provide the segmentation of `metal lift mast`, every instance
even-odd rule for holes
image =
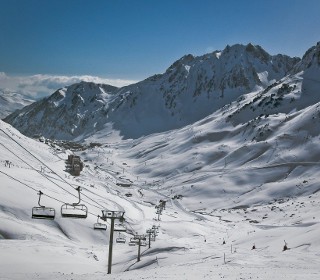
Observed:
[[[112,260],[113,239],[114,229],[114,223],[116,219],[120,219],[118,220],[122,221],[125,219],[123,217],[125,212],[121,211],[114,211],[106,210],[102,210],[102,215],[101,220],[102,218],[105,222],[108,219],[112,220],[111,221],[110,235],[109,244],[108,266],[108,274],[111,274]]]

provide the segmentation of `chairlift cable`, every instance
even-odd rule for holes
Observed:
[[[73,187],[73,186],[58,174],[44,163],[30,152],[26,149],[18,142],[9,135],[2,129],[0,128],[1,131],[8,137],[16,143],[22,148],[26,151],[37,160],[46,167],[54,174],[58,177],[64,182],[70,186],[75,190],[77,189]],[[2,146],[17,157],[31,168],[47,179],[54,184],[65,191],[71,195],[75,197],[78,197],[56,183],[50,179],[44,174],[39,171],[22,159],[12,151],[6,147],[6,146],[1,143],[0,143]],[[85,202],[88,204],[99,209],[104,208],[103,206],[95,201],[84,194],[81,195],[83,195],[98,205],[99,205],[99,207],[88,202]]]
[[[31,168],[47,179],[51,182],[65,191],[71,195],[75,197],[77,197],[77,196],[73,194],[56,183],[50,179],[44,174],[40,172],[40,171],[36,169],[27,162],[20,157],[15,153],[8,148],[4,145],[1,142],[0,145],[2,146],[14,155],[23,162]]]
[[[36,169],[17,155],[12,151],[5,146],[1,142],[0,145],[4,147],[6,149],[13,154],[23,162],[29,166],[31,168],[47,179],[54,184],[65,191],[71,195],[75,197],[78,197],[56,183],[47,177],[47,176]],[[2,173],[24,185],[30,188],[38,193],[38,192],[39,191],[32,187],[9,175],[1,171],[0,172]],[[51,198],[64,204],[67,204],[64,202],[59,200],[52,197],[48,195],[44,194],[46,196]],[[92,204],[87,202],[90,205],[99,209],[102,209]],[[96,214],[90,213],[89,211],[87,212],[93,215],[96,216]],[[95,202],[95,201],[91,199],[91,200]]]
[[[0,174],[1,173],[5,175],[11,179],[18,182],[28,188],[38,193],[39,193],[39,190],[31,186],[8,174],[0,170]],[[60,203],[65,204],[66,202],[60,200],[54,197],[42,192],[42,195],[47,197]],[[100,217],[100,215],[98,215],[89,211],[88,210],[88,214],[89,214],[95,217]],[[127,222],[126,224],[131,228],[134,233],[135,231],[132,227],[130,223]]]
[[[18,145],[24,150],[28,153],[43,165],[49,169],[50,171],[75,190],[77,189],[73,187],[73,186],[58,174],[47,165],[25,148],[18,142],[2,129],[0,127],[0,129],[4,134]],[[41,175],[57,186],[65,191],[75,197],[77,197],[77,196],[71,193],[50,179],[44,174],[39,171],[32,166],[30,165],[10,150],[1,143],[0,143],[2,146],[21,160],[30,167],[36,171]],[[101,207],[98,207],[88,202],[85,202],[88,204],[99,209],[104,208],[102,205],[97,202],[86,195],[82,193],[82,195],[86,197],[95,203]],[[133,231],[135,231],[134,230],[130,224],[131,223],[127,223]],[[60,201],[54,198],[47,195],[45,195],[60,202],[62,201]],[[88,213],[92,215],[97,216],[97,215],[92,213],[88,211]],[[29,186],[28,186],[37,192],[39,191],[35,189]],[[62,203],[66,204],[67,203],[63,202]]]
[[[102,208],[103,209],[106,207],[104,206],[98,202],[94,200],[88,196],[83,193],[80,195],[84,196],[95,203],[95,204],[99,205],[99,207],[95,206],[94,207],[101,209]],[[86,190],[88,189],[84,188],[82,188]],[[93,205],[91,204],[87,202],[88,204]]]
[[[35,191],[38,192],[38,190],[30,186],[23,182],[22,182],[19,180],[4,172],[0,170],[0,174],[1,173],[5,175],[11,179],[16,181]]]
[[[106,198],[98,194],[94,193],[88,189],[84,187],[82,188],[87,191],[87,192],[99,197],[104,199]],[[97,205],[101,206],[102,210],[103,209],[106,207],[93,200]],[[83,196],[87,197],[92,200],[92,199],[87,196],[88,195],[82,194]],[[72,185],[79,186],[75,184],[74,184]]]
[[[134,234],[136,232],[133,228],[130,223],[127,222],[126,225],[130,225],[129,226],[133,232]]]
[[[0,129],[4,134],[18,145],[43,165],[49,169],[49,170],[63,181],[74,189],[75,189],[72,185],[63,178],[48,166],[35,156],[18,142],[9,135],[2,129],[0,127]],[[39,171],[29,164],[16,154],[1,143],[0,143],[4,148],[13,154],[23,162],[29,166],[31,168],[37,172],[51,182],[71,195],[75,197],[77,196],[73,194],[56,183],[50,179],[44,174]],[[12,179],[17,181],[23,185],[33,190],[38,193],[39,191],[36,189],[5,173],[1,171],[0,172],[4,174]],[[84,194],[81,195],[83,195],[101,207],[98,207],[88,202],[85,202],[88,204],[99,209],[104,208],[106,208],[104,206]],[[42,194],[48,197],[61,203],[66,204],[66,203],[53,197],[46,194]],[[89,211],[88,212],[88,213],[96,217],[97,217],[97,215]],[[133,229],[129,223],[128,224],[132,229],[133,231]]]
[[[9,135],[2,129],[0,127],[0,129],[3,133],[17,144],[23,149],[27,152],[33,157],[37,160],[43,165],[49,169],[50,171],[56,175],[63,181],[67,184],[71,186],[74,190],[75,189],[74,187],[58,174],[42,161],[39,159],[29,151],[25,148],[18,142]]]
[[[38,193],[40,191],[33,187],[32,187],[25,183],[4,172],[0,170],[0,174],[1,173],[5,175],[11,179],[18,182],[23,185],[29,188]],[[47,194],[43,193],[42,194],[42,195],[54,200],[60,203],[65,204],[66,202],[60,200]],[[89,211],[88,212],[88,213],[96,217],[98,216],[98,215]]]
[[[4,131],[1,129],[0,129],[4,134],[16,143],[26,151],[37,160],[46,167],[64,182],[70,186],[74,189],[76,189],[68,182],[53,170],[39,159],[26,149],[19,143]],[[63,188],[62,187],[51,180],[44,174],[43,174],[24,161],[19,157],[16,155],[18,158],[24,162],[33,169],[37,171],[39,173],[57,186],[64,190],[70,194],[75,197],[78,197]],[[90,205],[99,209],[104,208],[105,208],[104,206],[92,199],[86,195],[82,193],[82,195],[86,197],[98,205],[100,206],[98,207],[87,202]],[[5,147],[5,148],[11,152],[10,150]],[[2,145],[4,146],[3,143]]]
[[[0,171],[0,173],[4,174],[5,175],[11,179],[18,182],[23,185],[29,188],[38,193],[40,191],[38,190],[33,187],[32,187],[25,183],[2,171]],[[61,203],[65,203],[64,202],[58,199],[44,193],[41,194],[44,196],[46,196]]]

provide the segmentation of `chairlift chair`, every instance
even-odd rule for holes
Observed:
[[[155,240],[155,236],[151,236],[150,239],[150,241],[154,242]]]
[[[130,238],[130,242],[127,244],[130,246],[134,246],[138,245],[138,240],[134,238]]]
[[[97,219],[97,223],[94,224],[94,230],[107,230],[107,224],[101,223],[99,221],[100,216],[98,214]]]
[[[154,225],[153,224],[152,229],[153,229],[155,233],[159,233],[159,227]]]
[[[80,188],[79,186],[76,190],[78,191],[79,199],[80,200],[76,203],[71,203],[73,204],[66,203],[61,206],[61,215],[62,217],[71,218],[87,218],[88,210],[85,204],[80,204],[81,201],[80,196]]]
[[[116,240],[116,244],[117,243],[125,244],[126,243],[126,239],[122,237],[118,237]]]
[[[119,232],[126,232],[126,230],[127,230],[125,225],[121,224],[115,224],[114,227],[114,231]]]
[[[87,218],[87,215],[88,211],[86,206],[81,204],[70,204],[66,203],[61,206],[61,215],[62,217],[71,218]]]
[[[130,238],[130,242],[133,242],[138,243],[138,239],[134,238]]]
[[[39,194],[38,206],[32,208],[32,218],[35,219],[48,219],[53,220],[55,217],[55,209],[50,207],[46,207],[40,204],[41,196],[43,194],[40,190],[38,193],[38,196]]]
[[[119,231],[119,235],[117,239],[116,237],[116,243],[121,243],[122,244],[126,243],[126,239],[125,236],[121,236]]]

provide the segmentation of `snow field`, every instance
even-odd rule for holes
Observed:
[[[307,126],[315,108],[310,108],[310,113],[302,115],[295,113],[286,120],[284,115],[273,119],[274,126],[283,121],[281,134],[273,134],[269,141],[253,142],[240,146],[246,135],[225,123],[225,133],[216,134],[221,123],[214,117],[188,128],[150,136],[135,140],[107,143],[100,141],[106,136],[102,133],[87,141],[102,142],[102,146],[77,152],[85,161],[85,168],[79,177],[74,177],[64,171],[68,151],[59,151],[23,136],[7,124],[0,122],[1,128],[43,162],[49,165],[54,173],[14,143],[4,134],[0,132],[0,149],[2,157],[0,167],[1,187],[0,210],[0,279],[7,279],[144,279],[271,279],[319,279],[319,209],[320,205],[317,154],[317,134],[308,139],[304,137],[313,126]],[[112,275],[107,275],[107,261],[109,225],[107,232],[94,231],[93,226],[102,208],[125,211],[128,230],[142,234],[153,225],[160,225],[159,235],[149,249],[143,246],[141,261],[137,263],[137,247],[120,244],[114,244]],[[90,214],[86,220],[64,219],[59,214],[61,202],[77,202],[77,193],[71,187],[81,186],[84,195],[82,199],[89,209]],[[55,221],[31,220],[31,208],[37,205],[38,189],[60,201],[43,196],[43,204],[56,208],[56,217]],[[161,198],[168,201],[160,221],[156,220],[155,206]],[[297,126],[305,128],[306,133],[296,137]],[[121,187],[116,183],[130,183],[131,187]],[[283,252],[284,240],[288,243],[289,250]],[[12,163],[12,167],[5,166],[5,159]],[[290,121],[301,116],[301,122]],[[129,191],[133,197],[125,197]],[[128,242],[131,235],[125,234]],[[10,150],[17,154],[21,159],[17,158]]]

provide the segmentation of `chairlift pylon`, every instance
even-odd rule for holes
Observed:
[[[48,219],[53,220],[55,217],[55,209],[50,207],[46,207],[40,204],[41,196],[43,194],[42,191],[37,192],[39,196],[38,203],[39,206],[37,206],[32,208],[32,218],[35,219]]]
[[[71,203],[66,203],[61,206],[61,215],[62,217],[73,218],[87,218],[88,210],[85,204],[80,204],[81,200],[80,195],[80,191],[81,191],[80,187],[77,188],[79,199],[78,201],[79,202],[70,204]]]
[[[107,230],[107,224],[101,223],[99,221],[100,216],[98,214],[97,219],[97,223],[94,224],[94,230]]]

